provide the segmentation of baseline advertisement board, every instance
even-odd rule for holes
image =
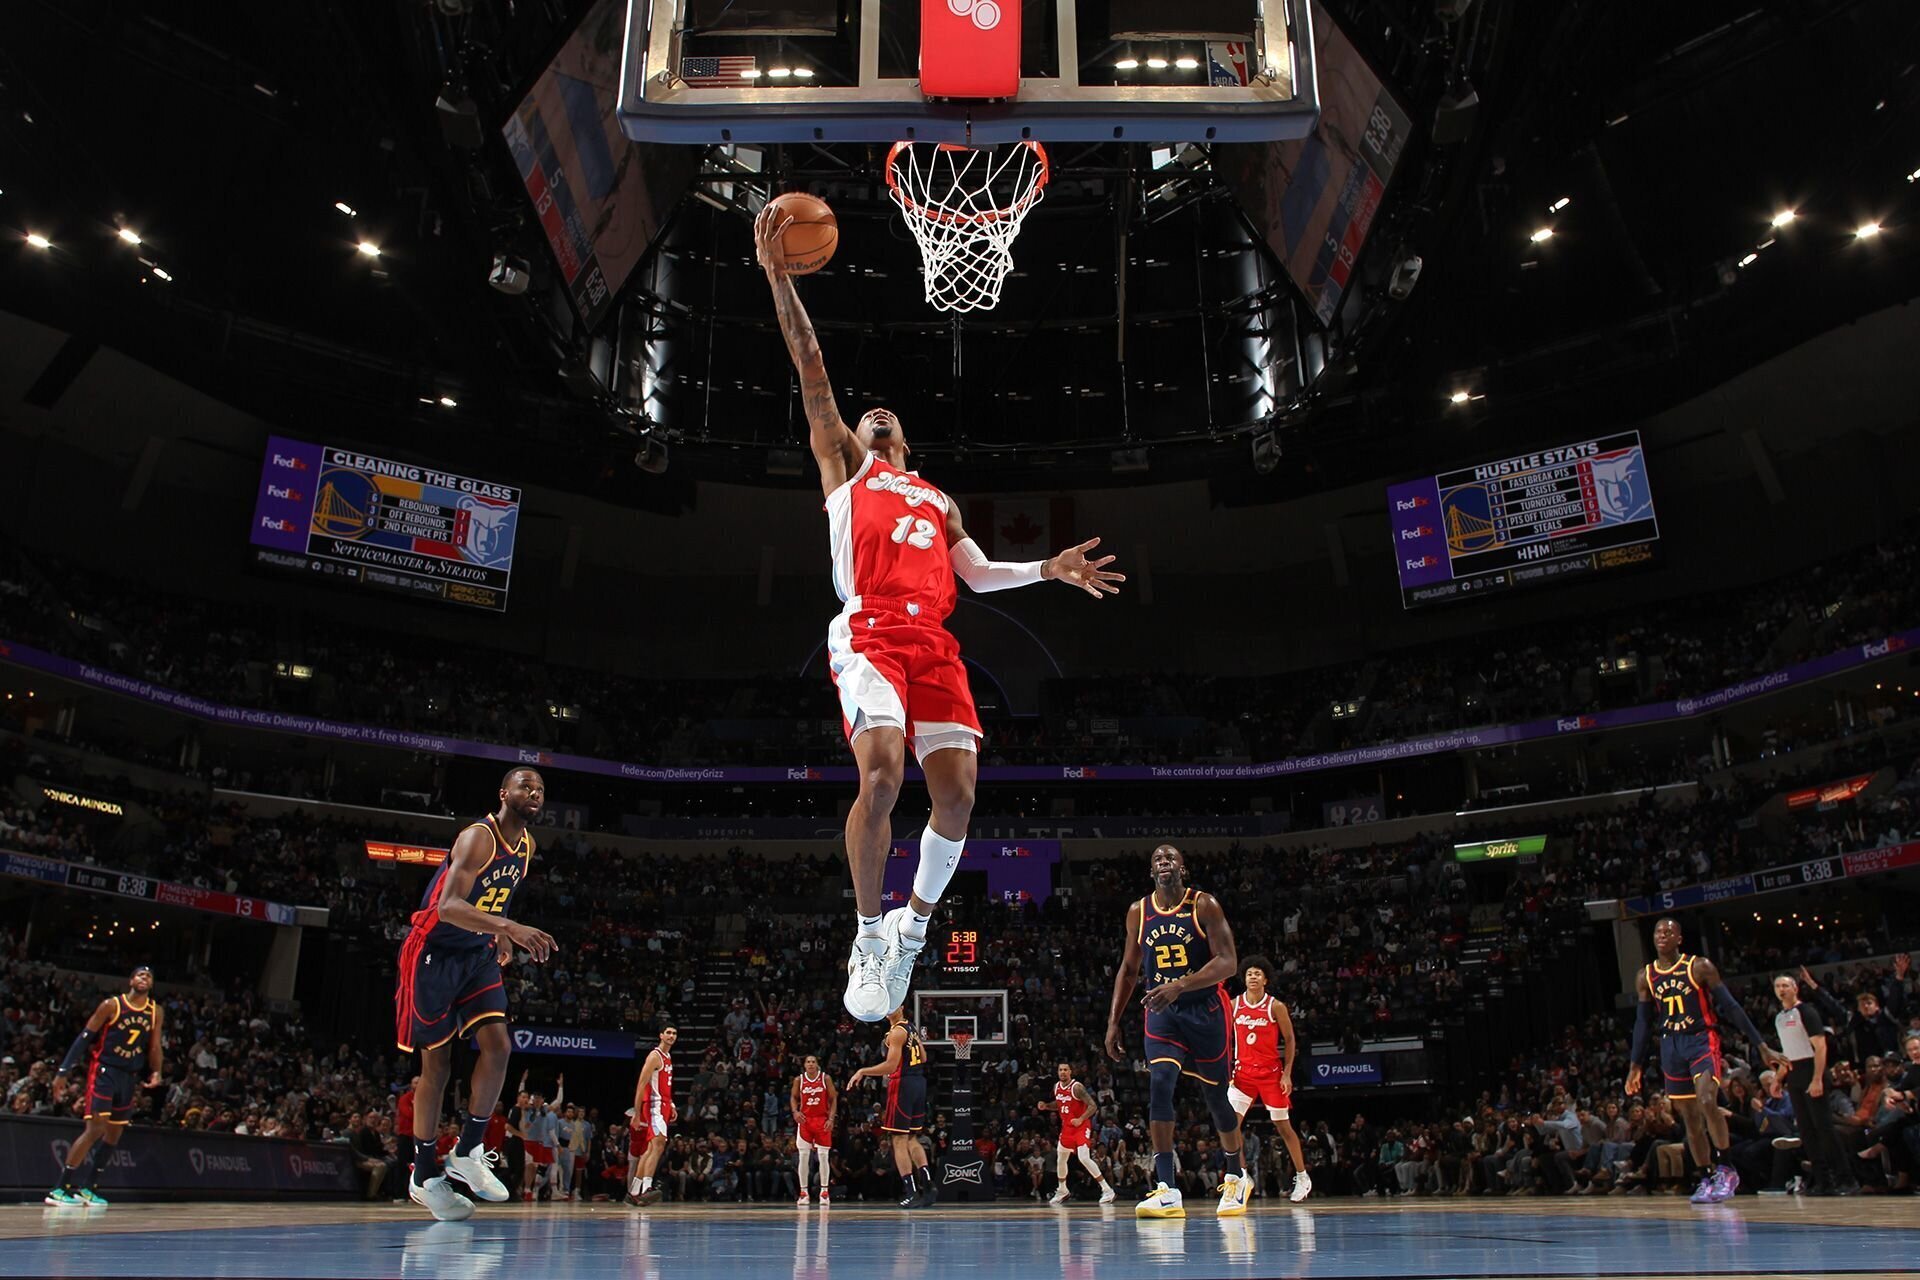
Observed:
[[[358,1180],[351,1150],[346,1143],[314,1143],[135,1124],[126,1128],[118,1146],[106,1149],[102,1183],[110,1196],[187,1193],[203,1198],[349,1198],[358,1195]],[[28,1192],[37,1197],[48,1184],[50,1172],[65,1162],[71,1141],[81,1132],[72,1119],[0,1115],[0,1192]]]

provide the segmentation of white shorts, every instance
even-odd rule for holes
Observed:
[[[1238,1089],[1234,1084],[1230,1083],[1227,1096],[1230,1104],[1236,1114],[1244,1118],[1254,1102],[1254,1098]],[[1270,1118],[1276,1122],[1290,1119],[1290,1107],[1276,1107],[1269,1104],[1266,1109]]]
[[[646,1128],[652,1135],[663,1138],[668,1135],[668,1126],[661,1103],[657,1099],[650,1104],[648,1121]],[[635,1111],[630,1107],[625,1114],[631,1120],[635,1118]]]
[[[798,1151],[812,1152],[816,1151],[826,1153],[831,1151],[831,1144],[818,1144],[811,1142],[804,1137],[796,1136],[796,1147]]]
[[[1079,1152],[1087,1152],[1090,1148],[1090,1141],[1071,1148],[1056,1140],[1056,1155],[1063,1157]]]

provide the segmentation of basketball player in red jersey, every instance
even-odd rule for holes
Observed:
[[[755,223],[756,251],[769,280],[782,332],[798,373],[828,516],[833,580],[844,607],[828,629],[831,670],[860,778],[860,792],[847,818],[846,843],[859,920],[843,1002],[862,1021],[877,1022],[904,1003],[933,908],[947,887],[962,855],[975,789],[978,744],[982,734],[957,642],[942,623],[954,606],[956,574],[978,593],[1058,579],[1097,597],[1118,591],[1123,575],[1105,570],[1115,557],[1087,558],[1098,537],[1044,560],[1019,564],[988,561],[962,525],[958,503],[908,468],[909,450],[899,418],[885,408],[868,411],[850,430],[837,409],[816,335],[783,262],[779,239],[787,226],[770,203]],[[891,841],[891,812],[901,789],[908,738],[926,778],[932,807],[908,904],[882,916],[884,872]]]
[[[531,768],[514,768],[501,779],[499,811],[465,828],[428,888],[400,954],[396,1001],[398,1046],[405,1052],[419,1051],[421,1062],[414,1102],[412,1198],[442,1221],[469,1218],[474,1206],[447,1181],[450,1174],[484,1201],[507,1201],[510,1192],[489,1167],[497,1157],[481,1145],[503,1082],[510,1051],[502,967],[511,963],[516,945],[543,963],[556,947],[548,933],[510,920],[504,913],[530,867],[535,845],[528,826],[542,811],[545,793],[543,777]],[[443,1094],[451,1071],[451,1041],[471,1034],[478,1050],[460,1136],[442,1171],[437,1142]]]
[[[653,1184],[653,1176],[666,1150],[669,1127],[677,1117],[672,1097],[673,1069],[671,1051],[677,1040],[677,1028],[669,1025],[661,1031],[657,1047],[649,1052],[637,1082],[629,1136],[629,1152],[632,1162],[628,1191],[637,1205],[653,1204],[661,1198],[661,1191]]]
[[[820,1159],[820,1202],[823,1207],[830,1204],[830,1158],[838,1092],[830,1078],[824,1074],[818,1056],[808,1055],[804,1060],[802,1073],[793,1079],[790,1094],[790,1106],[798,1121],[797,1150],[799,1193],[797,1205],[810,1204],[810,1165],[813,1154],[817,1151]]]
[[[1288,1006],[1272,997],[1266,986],[1271,964],[1262,956],[1249,957],[1243,968],[1243,994],[1236,998],[1230,1011],[1234,1029],[1235,1067],[1228,1091],[1229,1101],[1243,1122],[1253,1104],[1263,1103],[1293,1163],[1295,1174],[1290,1199],[1295,1203],[1305,1200],[1313,1188],[1298,1135],[1290,1121],[1291,1070],[1298,1050]]]
[[[1040,1103],[1040,1110],[1058,1112],[1061,1129],[1056,1148],[1056,1190],[1048,1203],[1053,1206],[1065,1205],[1069,1198],[1067,1179],[1069,1155],[1076,1155],[1080,1163],[1101,1189],[1100,1204],[1114,1202],[1115,1192],[1105,1179],[1090,1150],[1091,1126],[1098,1109],[1086,1087],[1074,1078],[1071,1063],[1060,1062],[1057,1069],[1057,1079],[1051,1103]]]
[[[52,1096],[56,1104],[66,1101],[66,1077],[87,1059],[86,1092],[81,1103],[84,1132],[68,1149],[59,1183],[48,1192],[43,1202],[53,1206],[105,1207],[108,1202],[94,1191],[97,1143],[116,1148],[130,1121],[141,1064],[149,1069],[143,1088],[158,1088],[164,1069],[163,1008],[152,998],[153,970],[144,964],[133,969],[126,994],[101,1001],[55,1073]]]

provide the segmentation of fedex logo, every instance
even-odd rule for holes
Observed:
[[[1903,637],[1891,636],[1878,643],[1862,644],[1861,649],[1864,660],[1887,656],[1904,650],[1909,646]]]
[[[311,467],[303,458],[276,453],[270,456],[271,465],[280,468],[303,472],[308,471]]]
[[[296,526],[291,522],[280,518],[270,517],[262,517],[260,522],[263,529],[271,531],[290,533],[296,532]]]
[[[304,502],[304,495],[289,487],[285,487],[268,484],[267,491],[269,497],[295,502]]]
[[[1440,563],[1437,557],[1429,554],[1415,559],[1407,559],[1404,563],[1407,570],[1417,570],[1438,565]]]
[[[823,776],[820,770],[813,768],[788,768],[786,772],[787,779],[793,781],[819,781]]]
[[[1421,525],[1411,528],[1400,530],[1400,536],[1402,540],[1415,540],[1433,536],[1434,531],[1430,526]]]
[[[1099,776],[1096,769],[1088,767],[1063,767],[1061,774],[1062,779],[1081,779],[1088,780],[1095,779]]]
[[[1594,728],[1597,722],[1594,717],[1582,715],[1577,717],[1561,718],[1556,721],[1556,732],[1562,732],[1578,731]]]
[[[1426,507],[1430,505],[1430,500],[1422,495],[1407,499],[1396,499],[1394,505],[1397,511],[1408,511]]]
[[[517,756],[520,762],[525,764],[552,765],[552,757],[550,753],[543,751],[531,751],[524,749],[517,749]]]

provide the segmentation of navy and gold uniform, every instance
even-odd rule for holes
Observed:
[[[926,1050],[918,1027],[910,1022],[904,1022],[907,1034],[899,1066],[887,1078],[886,1100],[880,1126],[884,1133],[919,1133],[925,1128],[927,1107]]]
[[[113,1011],[90,1060],[83,1114],[86,1119],[106,1119],[114,1125],[128,1124],[141,1070],[148,1060],[156,1024],[151,996],[136,1005],[130,996],[112,997]]]
[[[1724,1079],[1720,1034],[1707,990],[1693,978],[1693,957],[1681,953],[1670,966],[1657,961],[1645,967],[1645,975],[1661,1026],[1660,1057],[1667,1095],[1678,1100],[1696,1097],[1695,1076],[1708,1068],[1716,1081]]]
[[[1223,983],[1184,993],[1166,1010],[1145,1013],[1145,1033],[1149,1062],[1173,1062],[1184,1073],[1209,1084],[1223,1083],[1230,1073],[1231,1032],[1227,994]],[[1171,911],[1159,910],[1151,893],[1142,900],[1138,939],[1142,957],[1142,984],[1150,990],[1199,970],[1211,960],[1211,945],[1197,916],[1198,891],[1190,888]]]
[[[450,861],[435,874],[412,921],[412,929],[400,952],[396,1005],[397,1044],[404,1051],[434,1049],[457,1036],[465,1036],[482,1021],[506,1018],[506,999],[494,938],[440,920],[437,904]],[[519,841],[510,845],[503,837],[493,816],[469,825],[487,830],[494,846],[492,855],[475,879],[465,899],[483,913],[505,915],[515,890],[524,882],[533,854],[532,834],[523,832]]]

